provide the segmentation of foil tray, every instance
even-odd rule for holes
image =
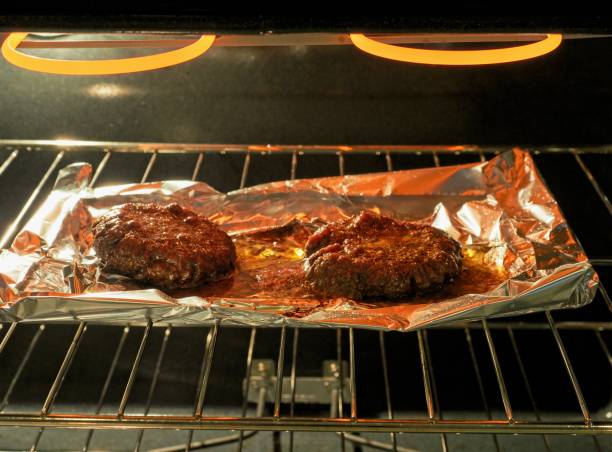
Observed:
[[[131,323],[151,322],[178,325],[222,323],[232,325],[265,326],[352,327],[406,331],[452,321],[529,313],[549,309],[576,308],[592,301],[599,280],[553,198],[543,182],[529,153],[516,149],[482,163],[381,173],[274,182],[222,194],[202,182],[167,181],[88,188],[93,168],[82,162],[61,169],[52,192],[15,238],[10,249],[0,252],[0,321]],[[320,299],[304,290],[302,283],[304,254],[302,248],[309,233],[322,224],[358,213],[366,209],[405,220],[427,223],[445,231],[463,244],[464,270],[458,278],[440,293],[397,300]],[[166,293],[118,275],[102,273],[92,245],[92,221],[112,207],[128,202],[178,203],[206,215],[235,239],[241,268],[230,278],[196,289]]]

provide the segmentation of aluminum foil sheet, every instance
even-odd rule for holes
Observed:
[[[516,149],[483,163],[382,173],[275,182],[222,194],[202,182],[168,181],[87,188],[93,169],[87,164],[72,164],[61,171],[49,197],[18,234],[11,247],[0,254],[0,319],[6,321],[84,321],[108,323],[153,321],[178,325],[213,323],[259,326],[343,326],[406,331],[443,322],[528,313],[546,309],[573,308],[588,304],[594,296],[598,279],[550,192],[546,188],[529,153]],[[445,289],[437,294],[394,300],[319,299],[302,288],[304,247],[307,236],[318,226],[359,212],[368,209],[400,219],[427,223],[445,231],[463,244],[464,268],[460,276]],[[233,237],[237,247],[240,269],[230,278],[196,289],[166,293],[121,276],[102,273],[92,245],[92,221],[112,207],[128,202],[178,203],[208,216]]]

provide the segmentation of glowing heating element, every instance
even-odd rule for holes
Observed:
[[[43,58],[20,53],[17,49],[28,33],[11,33],[2,44],[2,54],[9,62],[19,67],[39,72],[67,75],[105,75],[120,74],[152,70],[171,66],[191,60],[201,55],[211,47],[215,39],[215,35],[204,35],[193,43],[178,49],[159,54],[130,58],[102,60],[59,60]]]
[[[524,60],[541,56],[551,52],[559,46],[562,40],[562,34],[547,34],[543,40],[533,43],[514,47],[482,50],[459,50],[455,51],[437,50],[432,50],[403,47],[382,43],[366,37],[362,34],[350,34],[350,38],[355,46],[367,53],[384,58],[406,62],[437,65],[481,65],[505,63]]]

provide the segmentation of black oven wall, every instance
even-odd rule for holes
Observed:
[[[612,38],[566,39],[554,53],[533,60],[492,66],[450,67],[417,65],[390,61],[368,55],[351,46],[215,47],[194,61],[163,70],[116,76],[75,77],[34,73],[13,66],[1,59],[2,88],[0,92],[0,137],[18,139],[51,139],[59,137],[111,141],[146,141],[224,143],[341,144],[587,144],[612,142],[612,110],[608,107],[612,102]],[[105,58],[129,55],[130,51],[107,49],[36,49],[32,54],[58,58]]]

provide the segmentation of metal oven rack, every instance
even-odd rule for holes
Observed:
[[[0,407],[0,427],[36,427],[31,450],[37,450],[44,432],[54,428],[87,429],[81,450],[88,450],[94,429],[136,429],[139,433],[132,448],[140,450],[145,429],[186,430],[182,445],[158,450],[182,450],[236,442],[239,451],[257,431],[289,431],[289,450],[294,448],[294,432],[336,432],[341,439],[337,446],[344,450],[348,442],[386,450],[408,450],[399,443],[400,433],[436,433],[442,450],[449,450],[449,433],[478,433],[492,435],[495,450],[500,450],[499,434],[541,434],[546,450],[552,450],[548,435],[584,435],[591,438],[594,450],[609,450],[612,427],[612,413],[593,416],[579,381],[575,359],[568,351],[568,334],[588,334],[597,346],[590,353],[599,354],[606,363],[608,375],[612,365],[610,350],[612,303],[602,280],[599,293],[593,304],[605,309],[596,318],[559,320],[550,312],[506,319],[453,324],[403,335],[415,339],[417,352],[402,357],[418,364],[422,395],[425,401],[424,412],[413,416],[398,416],[393,406],[398,394],[394,394],[387,345],[389,338],[397,338],[398,333],[368,334],[369,347],[378,351],[375,362],[359,362],[359,331],[351,328],[327,332],[334,335],[335,357],[327,362],[327,371],[321,380],[328,391],[329,415],[300,415],[298,407],[301,386],[308,382],[298,372],[300,353],[315,330],[306,328],[250,329],[242,369],[244,377],[239,391],[241,400],[237,414],[209,413],[207,403],[211,395],[209,385],[212,371],[220,336],[230,328],[218,323],[200,330],[204,346],[195,395],[188,413],[150,412],[158,383],[163,376],[163,363],[170,338],[175,334],[171,325],[123,325],[121,332],[108,367],[100,368],[104,383],[90,410],[59,409],[55,403],[67,381],[71,380],[74,361],[92,325],[80,322],[73,330],[36,412],[12,408],[11,399],[26,367],[34,365],[31,361],[32,352],[52,325],[38,324],[11,367],[2,367],[5,382]],[[109,163],[125,153],[146,154],[147,162],[140,180],[146,182],[161,156],[192,155],[194,164],[185,177],[198,178],[210,155],[230,155],[241,160],[240,188],[246,186],[254,157],[282,154],[290,165],[288,176],[298,178],[298,168],[305,155],[337,155],[337,174],[346,174],[346,160],[355,155],[375,155],[390,172],[401,155],[415,155],[439,167],[447,156],[459,155],[482,160],[506,149],[469,146],[260,146],[3,140],[0,144],[5,159],[0,163],[0,183],[20,160],[28,156],[46,155],[50,160],[47,168],[0,237],[0,248],[6,247],[35,205],[42,199],[58,169],[76,152],[88,152],[95,166],[92,187],[104,175]],[[431,339],[442,331],[453,331],[461,337],[469,351],[470,361],[466,365],[475,377],[482,409],[474,416],[448,416],[440,410],[440,376],[448,371],[441,360],[432,360]],[[576,410],[562,418],[545,419],[536,402],[538,396],[532,380],[535,370],[526,364],[519,336],[535,331],[548,335],[555,345],[552,353],[564,370],[554,378],[568,380]],[[612,147],[569,149],[550,147],[533,152],[537,154],[563,154],[575,160],[575,170],[588,180],[599,199],[602,213],[612,216],[612,206],[596,176],[585,161],[585,156],[611,154]],[[163,329],[144,403],[135,413],[128,408],[144,356],[154,332]],[[377,416],[361,415],[359,408],[359,378],[366,367],[383,383],[381,395],[385,407]],[[116,379],[119,360],[128,338],[135,330],[141,335],[114,411],[104,412],[105,399]],[[254,359],[255,340],[262,334],[278,335],[276,351],[269,361]],[[0,324],[0,363],[20,330],[33,325]],[[492,367],[497,394],[503,409],[499,414],[492,408],[491,391],[486,390],[484,369]],[[529,404],[524,413],[515,411],[509,386],[522,385]],[[238,432],[199,442],[193,439],[194,430],[234,430]],[[598,271],[606,271],[612,263],[611,256],[597,255],[591,261]],[[357,433],[389,433],[385,439],[367,437]],[[499,353],[499,340],[509,344],[509,355]],[[512,381],[507,376],[509,359],[514,363]],[[482,335],[482,348],[476,347],[476,334]],[[605,398],[611,387],[596,389]],[[263,415],[266,402],[272,407],[270,415]],[[249,410],[249,402],[257,402],[257,412]]]

